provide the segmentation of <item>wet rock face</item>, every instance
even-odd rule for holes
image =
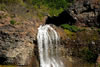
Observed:
[[[95,1],[93,0],[87,0],[89,1],[85,0],[77,0],[79,1],[75,1],[75,2],[72,6],[68,8],[68,12],[69,11],[71,16],[73,16],[76,20],[76,25],[83,26],[95,26],[100,27],[100,24],[97,18],[98,18],[100,11],[100,1],[96,0]]]

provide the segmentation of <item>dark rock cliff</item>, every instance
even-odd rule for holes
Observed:
[[[48,17],[46,23],[49,24],[54,24],[58,26],[62,24],[67,24],[74,25],[72,24],[79,26],[83,26],[92,27],[92,26],[96,27],[100,27],[100,20],[99,22],[100,16],[99,18],[100,14],[100,1],[96,0],[97,1],[91,0],[86,1],[88,0],[78,0],[79,1],[75,1],[73,4],[60,14],[58,16]]]
[[[70,15],[74,17],[75,20],[76,18],[76,25],[81,26],[91,26],[100,27],[100,23],[98,19],[99,19],[100,11],[100,4],[99,0],[87,0],[89,1],[85,0],[78,0],[80,1],[75,1],[75,3],[71,6],[68,8],[68,10],[70,13]]]
[[[81,59],[90,63],[94,63],[99,62],[97,59],[98,56],[99,58],[100,50],[100,44],[99,46],[100,40],[100,31],[99,33],[98,29],[100,26],[100,1],[98,0],[76,0],[68,9],[64,11],[60,14],[58,16],[48,17],[46,21],[46,24],[53,24],[59,26],[62,24],[76,25],[80,27],[85,27],[86,30],[78,32],[74,32],[66,31],[66,35],[64,39],[63,41],[62,39],[62,45],[65,45],[62,48],[62,55],[66,58],[71,59],[72,63],[74,60],[71,58],[70,57],[78,58]],[[93,30],[92,27],[95,27]],[[62,33],[61,35],[63,35]],[[76,60],[75,61],[76,63]]]

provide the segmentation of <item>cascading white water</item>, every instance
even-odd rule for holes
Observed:
[[[64,67],[63,63],[62,62],[59,57],[59,50],[58,46],[60,45],[60,38],[56,31],[49,25],[41,25],[38,29],[38,36],[37,34],[38,45],[40,57],[40,67]]]

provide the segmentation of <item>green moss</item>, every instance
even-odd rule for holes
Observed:
[[[92,31],[94,28],[95,27],[91,27]]]
[[[69,30],[73,32],[77,32],[81,30],[76,26],[72,25],[72,26],[68,24],[62,24],[61,27],[65,29]]]
[[[18,4],[23,3],[23,0],[0,0],[0,3],[11,4]]]
[[[76,33],[70,31],[66,29],[64,29],[65,32],[68,37],[75,40],[77,38]]]
[[[67,0],[25,0],[23,1],[23,0],[0,0],[1,5],[3,3],[3,4],[9,4],[10,6],[11,4],[19,4],[27,7],[29,4],[30,6],[34,6],[37,9],[39,8],[40,10],[41,6],[44,6],[48,8],[47,12],[48,11],[48,13],[50,14],[50,16],[55,16],[56,15],[57,16],[60,13],[72,3]],[[45,8],[42,8],[45,9]],[[27,4],[27,5],[26,5]],[[49,10],[49,11],[48,11]]]
[[[38,16],[41,21],[43,18],[43,14],[39,13],[38,12]]]
[[[6,6],[3,2],[1,5],[0,3],[0,10],[3,10],[3,12],[6,8]]]
[[[12,65],[0,65],[0,67],[16,67],[18,66]]]
[[[98,64],[97,67],[100,67],[100,64]]]
[[[95,41],[98,40],[99,40],[100,37],[98,32],[97,31],[93,31],[93,34],[91,36],[92,38],[91,39]]]
[[[50,16],[57,16],[64,10],[62,8],[58,9],[51,8],[49,11]]]
[[[88,47],[85,47],[81,49],[81,55],[82,59],[86,60],[86,61],[91,63],[95,63],[97,58],[97,55],[91,51]]]
[[[64,29],[65,33],[71,35],[74,33],[66,29]]]
[[[100,33],[100,29],[96,30]]]
[[[14,25],[16,22],[15,20],[12,20],[11,19],[10,24]]]

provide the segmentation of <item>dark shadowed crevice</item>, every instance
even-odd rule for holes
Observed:
[[[34,56],[37,63],[37,67],[39,67],[40,61],[38,48],[38,44],[37,39],[32,42],[35,44],[34,49]]]
[[[97,21],[99,25],[98,26],[100,29],[100,13],[97,17]]]
[[[85,9],[87,10],[83,10],[81,13],[87,12],[85,13],[90,12],[94,12],[95,15],[95,9],[96,9],[94,5],[92,9],[91,5],[89,1],[84,1],[83,3],[83,7],[87,8]]]
[[[57,16],[49,17],[49,15],[46,21],[46,24],[53,24],[57,26],[60,26],[62,24],[70,24],[71,25],[75,23],[76,21],[70,14],[68,11],[64,11],[60,14],[58,15],[60,16]]]
[[[6,60],[7,62],[7,58],[3,57],[0,57],[0,65],[3,65],[5,62]]]

